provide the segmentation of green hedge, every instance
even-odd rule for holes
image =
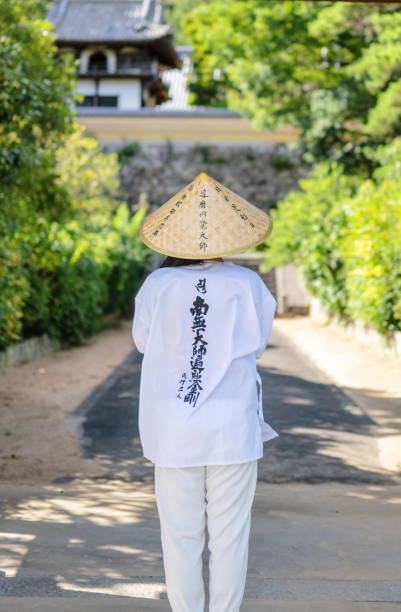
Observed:
[[[139,225],[147,208],[141,207],[132,219],[120,190],[118,155],[106,153],[100,144],[75,121],[74,107],[76,76],[76,59],[70,54],[58,55],[52,26],[45,18],[49,0],[2,0],[0,4],[1,72],[0,112],[2,120],[0,131],[0,316],[0,349],[20,340],[45,333],[71,344],[78,343],[101,328],[104,314],[131,315],[133,310],[133,296],[144,273],[146,261],[151,252],[138,238]]]
[[[374,180],[367,181],[357,176],[345,176],[340,165],[333,163],[324,163],[315,168],[308,178],[300,181],[300,190],[291,192],[271,211],[274,227],[271,237],[266,241],[263,268],[267,270],[277,266],[293,263],[301,271],[310,292],[321,300],[331,315],[335,315],[344,320],[361,320],[383,334],[388,334],[401,329],[401,172],[399,167],[401,158],[401,139],[371,154],[384,163],[374,174]]]
[[[347,216],[347,225],[343,231],[340,246],[341,254],[345,263],[348,310],[352,319],[360,319],[383,334],[401,331],[401,180],[385,180],[381,185],[375,185],[372,181],[362,185],[357,196],[353,200]]]
[[[151,251],[139,240],[138,234],[140,225],[148,206],[143,206],[130,218],[127,203],[121,203],[110,220],[110,214],[99,215],[85,224],[74,219],[63,225],[40,218],[11,233],[3,233],[0,250],[0,347],[3,348],[21,339],[47,333],[71,345],[79,344],[83,338],[99,331],[102,327],[102,314],[113,313],[119,316],[131,316],[133,309],[133,297],[144,275],[145,266]]]

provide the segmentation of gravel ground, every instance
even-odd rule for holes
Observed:
[[[131,332],[131,324],[129,320],[118,323],[115,328],[106,330],[89,339],[84,346],[57,352],[0,372],[0,480],[4,482],[44,482],[73,473],[80,475],[101,475],[105,470],[92,459],[83,458],[75,429],[68,427],[68,416],[93,390],[96,386],[108,376],[134,348]]]

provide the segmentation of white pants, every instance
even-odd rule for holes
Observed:
[[[239,612],[243,597],[248,563],[248,549],[252,506],[257,482],[257,460],[239,464],[177,468],[155,467],[155,493],[161,528],[161,536],[167,593],[173,612],[204,612],[205,597],[202,570],[202,555],[205,543],[205,529],[207,521],[209,557],[209,568],[210,612]]]

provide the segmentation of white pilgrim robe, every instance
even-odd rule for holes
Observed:
[[[156,465],[166,467],[180,467],[233,464],[255,460],[263,457],[263,443],[280,435],[264,420],[262,406],[262,387],[255,360],[263,354],[270,336],[277,302],[258,274],[248,268],[226,261],[211,261],[183,266],[157,268],[146,277],[136,295],[132,331],[132,336],[137,350],[143,354],[141,372],[139,402],[139,433],[144,456]]]

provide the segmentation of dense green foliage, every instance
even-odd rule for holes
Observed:
[[[117,154],[105,154],[96,139],[86,135],[84,127],[76,123],[72,132],[64,142],[63,146],[58,148],[56,156],[57,185],[66,193],[69,206],[68,217],[87,219],[89,215],[100,213],[111,213],[115,209],[117,200],[123,199],[123,195],[120,191],[119,184],[119,166]]]
[[[148,207],[142,206],[132,217],[119,189],[119,166],[116,154],[104,154],[96,141],[84,134],[82,128],[75,124],[70,104],[73,99],[74,67],[69,56],[58,58],[50,23],[43,19],[49,2],[42,0],[3,0],[0,4],[0,113],[1,117],[0,146],[0,349],[19,340],[44,333],[60,338],[67,344],[79,343],[102,327],[103,315],[132,316],[133,296],[144,274],[144,268],[150,251],[138,238],[139,225]]]
[[[389,145],[379,148],[375,154],[378,161],[383,163],[374,173],[374,179],[363,183],[347,209],[347,225],[344,229],[340,245],[341,255],[345,263],[347,280],[348,308],[350,315],[353,319],[361,319],[383,333],[401,330],[401,174],[400,170],[401,148],[401,139],[397,138]]]
[[[174,43],[180,45],[188,45],[189,41],[182,27],[182,18],[197,6],[211,0],[169,0],[169,2],[165,4],[165,20],[173,27]]]
[[[345,223],[345,213],[342,206],[343,198],[352,195],[359,182],[356,178],[343,176],[341,168],[334,164],[323,164],[315,169],[307,178],[299,181],[302,191],[292,191],[279,204],[278,208],[271,210],[274,226],[273,232],[266,245],[268,249],[265,260],[273,267],[294,262],[302,271],[308,287],[313,294],[318,295],[331,311],[346,317],[346,306],[345,283],[343,262],[339,252],[339,235]]]
[[[73,99],[74,67],[70,58],[56,59],[56,49],[50,23],[43,19],[47,3],[37,0],[3,0],[0,4],[0,113],[1,120],[0,135],[0,205],[3,211],[7,210],[15,218],[31,214],[35,211],[56,217],[64,211],[65,196],[55,185],[54,158],[60,137],[72,129],[74,116],[69,106]]]
[[[398,5],[352,3],[245,0],[214,0],[199,5],[182,19],[186,34],[194,48],[194,74],[190,85],[191,103],[232,107],[249,117],[257,127],[274,128],[289,124],[299,130],[307,162],[316,162],[329,159],[340,162],[348,173],[362,172],[369,176],[375,170],[370,151],[399,132],[401,108],[399,100],[401,81],[399,72],[401,9]]]
[[[63,225],[40,219],[2,241],[0,252],[0,278],[1,288],[0,311],[0,334],[2,347],[20,339],[47,333],[71,344],[80,343],[83,338],[101,330],[103,314],[112,313],[118,316],[131,316],[133,312],[133,296],[144,275],[147,251],[135,237],[147,207],[140,208],[130,219],[127,204],[121,203],[112,217],[106,215],[86,224],[71,221]]]
[[[17,340],[46,333],[71,344],[80,343],[83,338],[100,330],[104,314],[112,313],[118,316],[131,316],[133,311],[133,297],[144,275],[144,271],[150,251],[138,238],[139,227],[147,209],[146,205],[139,208],[134,216],[130,215],[127,204],[118,200],[118,164],[116,154],[102,154],[96,141],[81,134],[82,128],[77,128],[57,154],[58,163],[55,169],[57,180],[65,191],[69,204],[70,215],[61,222],[35,215],[23,221],[14,221],[12,231],[5,229],[0,233],[0,348],[4,347]]]
[[[401,7],[394,4],[244,0],[214,0],[194,7],[182,20],[185,32],[194,48],[194,72],[190,87],[192,103],[232,107],[251,119],[255,126],[274,129],[286,125],[298,129],[305,161],[315,165],[311,175],[300,181],[299,190],[290,192],[272,211],[274,229],[270,238],[258,250],[265,250],[265,268],[293,263],[300,269],[311,293],[319,297],[330,313],[344,320],[361,320],[385,335],[401,329],[401,176],[400,169],[401,85]]]
[[[264,263],[266,269],[293,262],[301,271],[310,292],[321,300],[331,315],[337,315],[343,320],[361,320],[383,334],[401,330],[401,176],[399,161],[401,157],[401,139],[397,139],[391,144],[376,151],[377,160],[383,163],[375,172],[373,179],[366,180],[359,176],[345,176],[342,167],[335,163],[323,163],[315,168],[308,178],[300,181],[301,190],[289,193],[272,212],[274,229],[266,247]]]

